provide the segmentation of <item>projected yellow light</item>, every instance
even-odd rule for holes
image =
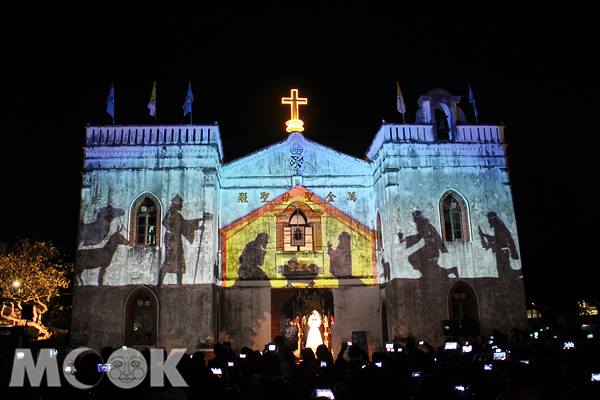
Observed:
[[[298,97],[298,89],[291,89],[291,96],[282,98],[282,104],[289,104],[291,113],[291,119],[286,122],[286,131],[291,133],[292,132],[301,132],[304,130],[303,125],[303,121],[299,119],[299,105],[307,105],[307,98],[302,98]]]

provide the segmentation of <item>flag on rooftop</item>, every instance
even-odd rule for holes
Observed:
[[[114,123],[115,112],[114,99],[114,84],[111,84],[111,86],[106,102],[106,112],[111,116],[113,120],[113,125]]]
[[[397,109],[401,114],[405,114],[406,113],[406,109],[402,93],[398,82],[396,82],[397,90]]]
[[[191,82],[189,82],[186,98],[183,104],[183,115],[185,116],[188,114],[192,112],[192,103],[194,102],[194,98],[191,85]]]
[[[154,81],[153,87],[150,100],[148,104],[149,114],[151,116],[156,117],[156,81]]]
[[[476,123],[478,123],[478,113],[474,96],[472,89],[470,84],[468,84],[468,100],[469,102],[472,106],[475,119]]]

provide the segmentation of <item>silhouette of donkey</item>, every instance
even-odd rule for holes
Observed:
[[[111,264],[113,257],[118,245],[124,245],[129,244],[127,240],[121,233],[122,227],[110,236],[110,237],[105,246],[101,248],[77,250],[76,257],[76,277],[78,280],[80,285],[84,285],[81,276],[83,270],[90,269],[100,268],[98,279],[98,286],[103,286],[103,278],[107,267]]]
[[[104,240],[110,231],[111,222],[116,218],[124,215],[124,210],[120,208],[114,208],[110,203],[108,205],[99,209],[95,220],[89,223],[79,222],[80,241],[82,241],[84,246],[93,245],[98,244]]]

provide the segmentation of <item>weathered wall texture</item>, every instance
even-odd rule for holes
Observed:
[[[336,323],[332,328],[333,349],[337,354],[343,341],[352,340],[352,331],[365,331],[367,336],[368,350],[370,352],[381,350],[382,346],[381,319],[380,315],[381,301],[378,287],[369,287],[341,286],[336,289],[332,289],[334,297],[334,306]]]
[[[197,349],[200,342],[213,341],[216,335],[215,327],[214,303],[217,297],[215,285],[188,285],[173,287],[165,285],[164,287],[148,287],[155,294],[158,301],[158,346],[168,348],[186,348],[190,351]],[[126,300],[131,293],[141,286],[135,285],[109,286],[100,288],[91,286],[78,287],[73,303],[72,330],[72,340],[74,344],[83,344],[98,349],[107,346],[121,346],[126,342],[125,333],[125,320]]]
[[[457,283],[457,279],[441,280],[419,280],[395,279],[385,286],[383,295],[387,310],[388,328],[390,339],[395,337],[404,338],[411,336],[424,339],[433,344],[440,344],[443,340],[443,334],[442,321],[449,319],[449,293],[453,285]],[[463,279],[473,288],[477,296],[481,333],[489,335],[494,327],[507,334],[515,327],[525,329],[527,325],[525,302],[522,280],[500,280],[491,278]]]
[[[267,286],[260,287],[222,288],[220,295],[220,316],[219,337],[220,341],[230,341],[235,349],[241,349],[244,345],[255,349],[263,350],[265,345],[272,341],[271,326],[271,288]]]

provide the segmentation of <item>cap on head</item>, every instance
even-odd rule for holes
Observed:
[[[172,204],[175,205],[182,205],[183,201],[183,199],[177,194],[171,201]]]

